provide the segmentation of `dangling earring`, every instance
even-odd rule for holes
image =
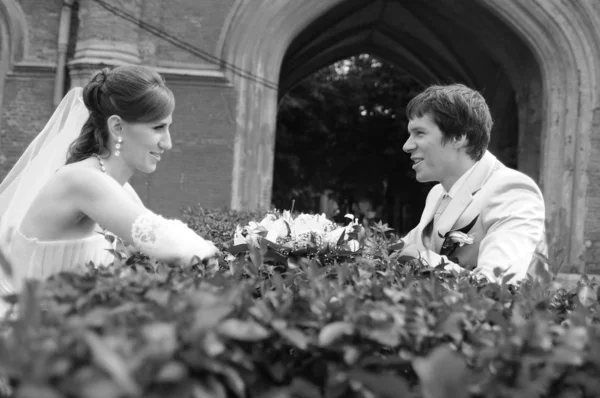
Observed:
[[[121,136],[120,135],[117,139],[117,143],[115,145],[115,156],[120,156],[120,152],[121,144],[123,140]]]

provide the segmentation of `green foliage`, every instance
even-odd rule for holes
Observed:
[[[225,208],[219,209],[214,209],[204,208],[200,204],[182,209],[182,217],[189,227],[206,239],[213,241],[220,249],[224,249],[224,243],[232,240],[237,225],[245,225],[250,221],[264,218],[266,212],[262,211],[237,211]]]
[[[135,256],[118,266],[96,269],[90,266],[85,274],[61,273],[42,284],[30,282],[19,297],[18,315],[3,321],[0,339],[0,372],[8,377],[18,397],[359,397],[597,397],[600,391],[600,339],[597,286],[584,278],[572,293],[527,283],[517,290],[504,285],[484,285],[468,277],[425,267],[417,261],[399,257],[395,238],[384,224],[374,226],[361,257],[324,265],[317,259],[296,258],[284,268],[264,261],[260,249],[223,260],[217,269],[197,265],[182,270]],[[242,215],[232,212],[233,222],[218,212],[203,212],[219,224],[229,222],[235,224]],[[214,233],[213,237],[225,237],[218,227]]]

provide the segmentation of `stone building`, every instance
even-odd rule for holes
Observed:
[[[208,207],[228,205],[236,209],[266,207],[270,202],[277,103],[280,95],[310,73],[338,59],[365,51],[398,64],[425,84],[436,82],[463,82],[484,92],[496,120],[492,148],[501,150],[504,143],[518,141],[517,167],[539,182],[546,199],[549,230],[565,253],[567,264],[588,263],[588,269],[600,269],[600,33],[600,2],[593,0],[467,0],[301,0],[0,0],[0,176],[4,176],[29,141],[40,131],[55,105],[70,87],[83,84],[94,70],[106,65],[137,63],[153,66],[165,76],[177,99],[173,137],[174,148],[154,174],[136,176],[133,183],[149,207],[168,216],[178,216],[180,207],[199,202]]]

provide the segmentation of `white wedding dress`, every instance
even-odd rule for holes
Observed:
[[[114,248],[103,235],[97,232],[88,237],[72,240],[42,241],[33,237],[24,236],[20,229],[23,218],[37,194],[59,168],[65,165],[69,146],[78,137],[89,114],[81,98],[82,88],[75,88],[66,95],[43,130],[32,142],[0,185],[0,250],[11,263],[12,276],[6,275],[0,268],[0,296],[20,291],[25,280],[31,278],[43,280],[52,275],[62,271],[84,270],[87,263],[92,262],[96,265],[109,265],[114,261],[110,249]],[[218,253],[218,248],[198,235],[184,223],[178,220],[167,219],[150,212],[139,216],[132,225],[131,236],[125,238],[138,250],[149,256],[159,259],[185,259],[190,261],[196,256],[202,259],[209,259]],[[0,298],[0,320],[7,305]]]
[[[97,233],[85,238],[73,240],[42,241],[35,238],[25,236],[20,230],[22,220],[34,199],[56,170],[65,164],[69,145],[77,138],[88,115],[87,110],[81,99],[81,87],[70,91],[61,102],[45,127],[32,142],[0,185],[0,249],[11,264],[12,276],[7,275],[0,270],[0,296],[20,291],[25,278],[44,279],[53,274],[63,271],[82,269],[91,261],[96,265],[113,263],[113,255],[107,249],[113,248],[103,235]],[[0,318],[6,304],[0,299]]]
[[[18,282],[31,278],[43,279],[63,271],[75,271],[85,269],[85,265],[92,261],[95,266],[102,265],[110,265],[113,261],[115,256],[109,251],[115,247],[102,235],[98,233],[88,237],[74,240],[42,241],[24,236],[20,231],[16,230],[12,237],[11,241],[4,249],[7,257],[11,263],[15,286],[5,277],[0,276],[0,295],[10,294],[21,289]]]

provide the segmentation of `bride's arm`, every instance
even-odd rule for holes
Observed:
[[[141,199],[135,190],[131,185],[129,182],[125,183],[123,187],[124,189],[128,194],[134,202],[138,203],[140,205],[145,207]]]
[[[202,259],[209,258],[218,254],[218,249],[209,241],[203,239],[179,220],[166,219],[150,211],[142,205],[131,200],[128,194],[116,181],[109,176],[97,170],[91,169],[71,169],[65,168],[61,180],[65,182],[67,191],[71,200],[78,209],[100,225],[133,245],[139,250],[160,260],[169,262],[176,261],[188,264],[195,255]]]

